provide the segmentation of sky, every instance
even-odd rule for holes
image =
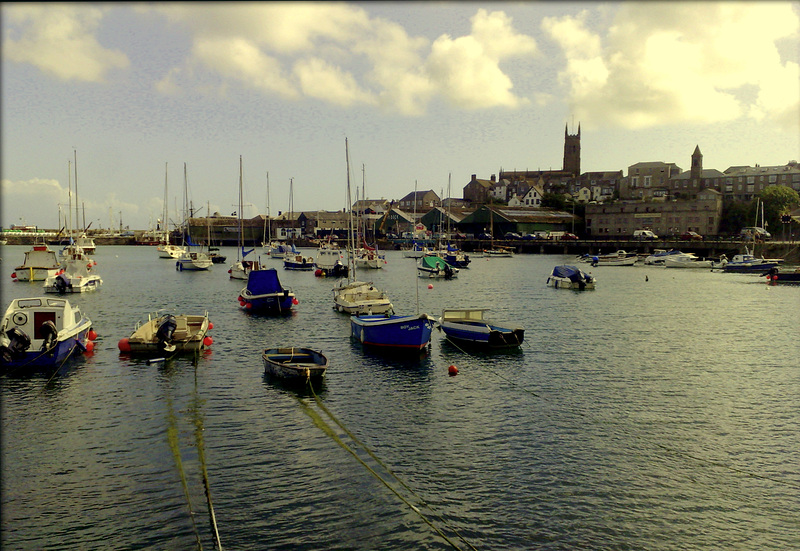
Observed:
[[[369,199],[398,200],[417,189],[458,198],[473,174],[486,180],[501,170],[561,169],[565,129],[581,132],[581,171],[624,171],[637,162],[669,161],[687,171],[696,145],[700,147],[705,168],[782,165],[800,158],[800,2],[497,2],[489,2],[37,3],[2,3],[2,113],[2,195],[0,223],[61,227],[72,201],[75,227],[149,229],[163,216],[165,199],[170,225],[181,219],[185,195],[199,214],[238,212],[241,157],[245,217],[285,211],[340,210],[347,205],[346,139],[349,148],[351,199],[363,190]]]

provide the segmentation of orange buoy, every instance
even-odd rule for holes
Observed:
[[[429,284],[428,287],[429,291],[431,289],[433,289],[433,284]]]
[[[210,336],[206,336],[203,340],[204,347],[205,346],[211,346],[213,342],[213,340]]]
[[[97,336],[97,333],[92,329],[90,329],[87,334],[87,338],[91,341],[92,341],[96,340]]]
[[[214,329],[213,328],[214,326],[212,322],[209,321],[208,330]]]
[[[450,365],[448,369],[448,372],[450,376],[454,376],[458,374],[458,368],[454,365]]]
[[[85,352],[90,354],[93,352],[94,348],[94,344],[95,343],[90,340],[88,340],[85,344]]]
[[[118,343],[118,347],[121,352],[129,352],[131,351],[131,347],[128,338],[122,338]]]

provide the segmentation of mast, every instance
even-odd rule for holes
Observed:
[[[70,244],[72,244],[73,235],[72,222],[72,165],[70,161],[68,161],[68,195],[69,223],[69,236]]]
[[[346,155],[347,181],[346,197],[348,212],[348,266],[348,273],[351,277],[350,278],[354,277],[355,267],[353,243],[353,226],[352,205],[351,194],[350,171],[350,165],[348,139],[345,137]]]
[[[162,229],[161,227],[164,243],[169,245],[168,215],[168,162],[165,162],[165,176],[164,199],[164,203],[162,217]]]
[[[75,192],[75,200],[76,198],[75,205],[76,209],[75,214],[76,218],[75,220],[76,226],[78,223],[78,204],[79,206],[78,197],[78,185],[77,162],[77,153],[74,148],[74,164],[73,166],[74,170]]]
[[[243,190],[242,192],[243,180],[242,157],[240,154],[239,171],[239,208],[237,212],[238,218],[239,246],[237,252],[237,260],[243,251],[243,221],[242,217],[243,201]]]
[[[267,189],[266,193],[267,203],[267,215],[264,224],[264,231],[262,237],[262,246],[268,246],[271,239],[270,201],[269,192],[269,174],[267,170],[266,177]]]

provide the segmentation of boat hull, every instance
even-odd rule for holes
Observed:
[[[334,297],[334,309],[340,312],[352,315],[385,314],[393,311],[393,305],[385,293],[376,288],[370,282],[353,282],[333,289]]]
[[[430,342],[433,325],[433,320],[426,313],[421,315],[399,316],[392,315],[388,316],[380,315],[352,316],[351,321],[351,335],[365,345],[390,348],[418,350],[425,347]]]
[[[444,309],[441,317],[438,321],[438,326],[453,343],[484,348],[503,348],[520,347],[524,339],[524,328],[508,328],[499,326],[485,318],[485,309]]]
[[[121,353],[142,356],[157,356],[193,353],[206,349],[210,345],[206,338],[211,326],[207,314],[203,315],[178,315],[174,316],[158,315],[150,315],[146,321],[138,325],[130,336],[119,341],[118,346]],[[168,317],[174,318],[176,325],[168,343],[159,338],[159,329],[162,323]]]
[[[567,278],[549,276],[546,282],[546,285],[557,289],[578,290],[595,290],[595,281],[590,282],[582,281],[574,282]]]
[[[261,356],[265,370],[265,374],[282,379],[296,381],[305,381],[311,379],[318,379],[323,377],[328,367],[328,358],[320,352],[307,348],[277,348],[265,349]]]
[[[35,368],[51,368],[60,367],[66,360],[80,352],[86,351],[89,345],[89,332],[91,328],[91,321],[65,299],[42,297],[38,298],[17,299],[12,302],[3,318],[0,339],[0,365],[4,369]],[[27,348],[17,349],[12,342],[13,334],[21,334],[30,340]],[[52,324],[52,338],[48,347],[48,332],[44,325],[48,323]]]

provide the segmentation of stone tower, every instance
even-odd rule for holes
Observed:
[[[563,171],[570,173],[575,177],[580,176],[580,124],[579,122],[577,133],[576,135],[569,135],[567,126],[565,126],[564,158],[563,159]]]
[[[691,161],[690,178],[693,180],[698,180],[702,177],[703,163],[703,156],[699,149],[699,145],[697,145],[695,150],[691,157]]]

